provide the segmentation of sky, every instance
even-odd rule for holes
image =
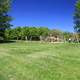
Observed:
[[[41,26],[48,27],[50,29],[59,29],[65,31],[69,31],[73,32],[74,31],[73,26],[74,26],[73,21],[74,7],[76,0],[14,0],[12,6],[12,8],[10,12],[11,17],[12,15],[13,21],[10,23],[14,25],[14,27],[21,26]]]

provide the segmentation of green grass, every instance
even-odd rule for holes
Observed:
[[[60,44],[48,43],[32,42],[17,42],[15,43],[10,43],[0,44],[0,80],[80,80],[80,44],[73,44],[63,43],[65,44],[61,43]]]

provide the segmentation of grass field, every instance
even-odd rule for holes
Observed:
[[[62,44],[64,43],[57,44],[47,43],[31,42],[17,42],[15,43],[6,43],[0,44],[0,80],[80,80],[80,44],[72,44],[66,43]]]

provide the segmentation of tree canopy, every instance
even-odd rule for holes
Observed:
[[[10,11],[11,4],[11,0],[0,0],[0,37],[4,37],[5,35],[4,36],[5,30],[6,29],[10,27],[11,16],[8,15],[9,9]]]
[[[77,33],[80,33],[80,0],[78,0],[75,5],[75,10],[74,17],[74,21],[75,25],[74,28]]]
[[[7,39],[12,39],[21,40],[19,39],[24,40],[25,38],[26,36],[29,41],[32,37],[33,38],[37,39],[35,38],[39,39],[40,36],[48,36],[50,30],[46,27],[30,27],[26,26],[24,27],[18,27],[11,29],[7,29],[5,33]]]

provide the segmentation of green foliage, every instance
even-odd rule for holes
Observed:
[[[40,40],[40,36],[41,36],[45,38],[51,35],[52,36],[57,37],[61,39],[67,39],[67,40],[72,37],[73,37],[73,33],[68,32],[64,32],[60,30],[55,29],[51,30],[46,27],[32,27],[27,26],[23,27],[17,27],[12,29],[8,29],[5,31],[5,35],[6,39],[20,40],[25,40],[27,36],[28,41],[29,40]]]
[[[40,27],[39,30],[39,35],[46,36],[48,35],[50,30],[46,27]]]
[[[5,28],[6,29],[10,27],[10,23],[9,23],[11,20],[11,18],[8,14],[9,9],[10,11],[11,4],[11,0],[0,0],[0,36],[3,37],[4,37]]]
[[[27,27],[17,27],[13,29],[9,29],[5,31],[6,38],[9,39],[23,40],[24,40],[26,36],[27,37],[29,41],[31,38],[35,38],[36,41],[38,37],[38,40],[40,36],[48,36],[49,30],[48,28],[44,27],[31,27],[25,26]]]
[[[80,10],[80,0],[77,0],[76,5],[75,5],[77,10]]]
[[[54,29],[50,31],[50,34],[56,37],[62,37],[63,36],[63,32],[60,30]]]
[[[76,32],[80,33],[80,0],[78,0],[76,3],[75,7],[74,20],[75,25],[74,28]]]
[[[66,40],[68,40],[68,39],[73,37],[73,33],[69,32],[64,32],[63,35]]]

